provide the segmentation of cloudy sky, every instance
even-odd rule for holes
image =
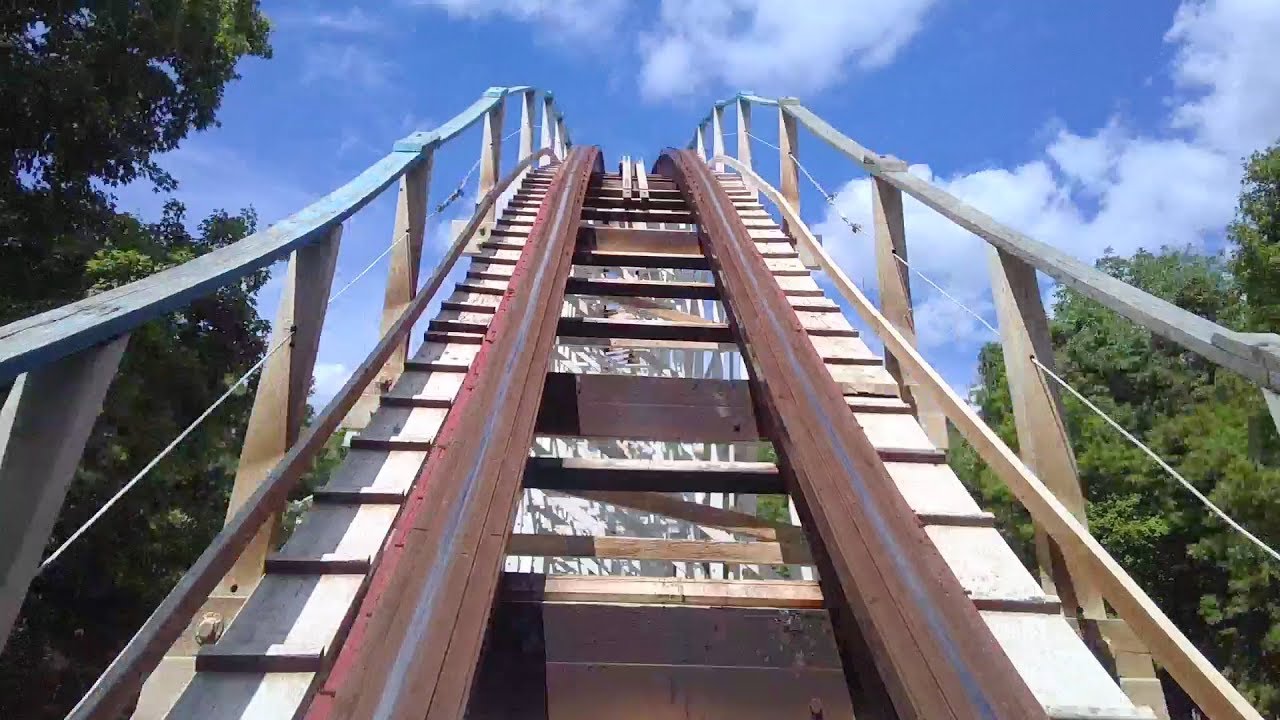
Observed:
[[[1242,158],[1280,138],[1280,3],[1270,0],[1019,3],[982,0],[677,0],[391,0],[350,3],[263,2],[273,22],[274,59],[245,61],[225,97],[220,128],[194,137],[164,159],[195,219],[215,208],[255,207],[265,225],[279,220],[354,176],[410,131],[432,128],[461,110],[489,86],[527,84],[553,90],[577,143],[600,145],[611,162],[624,153],[652,160],[664,146],[683,146],[712,102],[742,89],[768,96],[793,95],[865,146],[906,159],[915,171],[999,219],[1085,259],[1171,244],[1217,251],[1233,213]],[[968,305],[993,320],[982,243],[919,205],[908,205],[907,238],[912,263]],[[385,268],[378,268],[331,306],[317,371],[318,401],[326,401],[377,340]],[[958,388],[974,381],[973,358],[989,332],[935,291],[916,281],[917,320],[924,352]],[[799,156],[850,219],[866,223],[870,213],[869,183],[847,161],[803,134]],[[811,185],[802,196],[803,213],[850,275],[874,293],[875,276],[867,234],[851,235]],[[340,286],[381,253],[391,239],[395,200],[387,196],[365,209],[346,227],[336,283]],[[437,153],[431,202],[448,196],[477,158],[480,142],[476,129]],[[164,200],[145,187],[130,187],[120,193],[121,206],[153,217]],[[444,247],[448,220],[466,214],[461,202],[433,224],[424,262],[430,268]],[[761,108],[754,115],[754,126],[765,140],[776,141],[776,114]],[[755,164],[767,178],[778,174],[772,150],[758,145]],[[271,318],[278,292],[273,283],[262,296],[263,314]]]

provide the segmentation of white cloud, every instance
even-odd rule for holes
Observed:
[[[378,34],[386,31],[387,27],[382,19],[367,12],[358,6],[354,6],[343,12],[326,12],[313,9],[285,14],[278,17],[283,24],[335,33],[350,34]]]
[[[318,362],[313,371],[314,384],[314,393],[309,400],[314,406],[319,407],[325,405],[340,390],[352,373],[352,370],[342,363],[334,362]]]
[[[1211,247],[1232,216],[1240,175],[1239,156],[1274,141],[1280,132],[1280,70],[1263,38],[1280,37],[1280,6],[1265,0],[1183,3],[1165,40],[1178,45],[1171,71],[1183,92],[1199,91],[1171,100],[1169,123],[1179,134],[1134,134],[1118,118],[1090,133],[1078,134],[1063,128],[1044,146],[1042,155],[1012,169],[996,168],[932,180],[948,191],[1004,223],[1090,262],[1109,248],[1121,254],[1164,246]],[[964,303],[992,320],[986,244],[913,200],[906,199],[905,214],[910,262]],[[916,318],[922,346],[935,348],[988,341],[992,335],[945,298],[915,279]],[[815,227],[826,236],[839,263],[874,286],[870,235],[851,236],[833,212]],[[846,215],[870,228],[870,180],[854,179],[843,186],[836,200]],[[928,179],[933,175],[926,166],[912,166],[911,171]]]
[[[303,69],[302,78],[304,83],[326,85],[337,91],[357,91],[381,89],[389,86],[395,75],[395,65],[370,47],[351,43],[322,43],[310,43],[303,58]]]
[[[926,12],[936,0],[792,0],[780,3],[774,0],[662,0],[657,26],[640,35],[641,68],[640,87],[646,98],[662,99],[692,95],[720,85],[736,89],[751,88],[765,94],[799,94],[821,90],[838,82],[851,66],[869,71],[886,65],[920,28]]]
[[[624,0],[402,0],[407,5],[440,9],[451,17],[473,20],[485,20],[498,17],[535,24],[544,29],[549,37],[566,34],[577,39],[612,34],[625,12],[627,4]]]

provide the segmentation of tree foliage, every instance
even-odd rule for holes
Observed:
[[[236,77],[236,64],[244,55],[268,57],[267,24],[255,0],[29,1],[5,3],[0,14],[0,151],[9,165],[0,182],[0,325],[135,280],[239,240],[257,225],[253,211],[217,212],[192,227],[181,204],[169,202],[159,220],[150,224],[116,210],[110,189],[131,182],[151,183],[160,191],[172,190],[176,183],[155,161],[193,131],[213,127],[225,85]],[[252,396],[250,388],[228,400],[74,547],[35,581],[0,662],[0,717],[61,717],[79,698],[220,527]],[[59,544],[263,354],[266,328],[253,298],[267,278],[261,271],[134,330],[50,541]]]
[[[1073,397],[1064,398],[1067,425],[1086,494],[1091,531],[1189,637],[1268,717],[1280,712],[1280,566],[1212,514],[1185,489]],[[1059,375],[1142,440],[1227,513],[1262,538],[1280,544],[1280,437],[1254,384],[1144,330],[1074,291],[1057,289],[1051,327]],[[1250,158],[1236,222],[1227,230],[1232,252],[1227,257],[1170,249],[1123,258],[1109,254],[1096,263],[1101,270],[1228,328],[1276,331],[1280,315],[1280,266],[1277,261],[1280,185],[1280,148]],[[1025,510],[959,438],[951,461],[959,476],[1000,519],[1002,530],[1028,565],[1034,567],[1033,530]],[[1001,348],[991,343],[980,351],[974,400],[988,422],[1012,448],[1018,448]]]

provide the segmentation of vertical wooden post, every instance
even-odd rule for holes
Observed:
[[[707,160],[706,147],[704,138],[707,126],[704,124],[700,124],[695,131],[695,146],[700,158],[705,162]]]
[[[567,153],[568,147],[568,140],[567,129],[564,122],[563,116],[558,116],[556,122],[556,131],[557,155],[563,159]]]
[[[990,253],[993,295],[998,319],[1020,453],[1024,461],[1074,516],[1087,527],[1086,506],[1057,388],[1049,383],[1032,358],[1053,370],[1054,358],[1049,327],[1034,267],[992,246]],[[1168,717],[1151,659],[1121,619],[1109,619],[1098,587],[1077,560],[1050,539],[1044,531],[1036,527],[1036,548],[1042,583],[1047,593],[1059,596],[1066,613],[1082,621],[1077,629],[1106,666],[1114,666],[1113,657],[1122,652],[1126,659],[1119,685],[1138,703],[1154,707],[1160,717]]]
[[[326,239],[298,249],[292,256],[268,348],[273,348],[292,333],[292,339],[269,358],[259,379],[226,517],[229,521],[281,460],[301,432],[343,227],[338,224]],[[143,685],[132,720],[158,720],[165,717],[195,675],[195,655],[201,646],[194,636],[195,627],[211,614],[223,628],[230,625],[263,576],[265,558],[276,546],[280,517],[278,513],[262,526],[216,589],[193,616],[188,627],[168,651]]]
[[[536,93],[530,88],[522,94],[521,113],[520,140],[518,162],[523,160],[532,154],[534,137],[533,130],[533,120],[535,112],[534,102]]]
[[[226,516],[230,520],[284,456],[301,432],[342,232],[342,226],[337,224],[327,239],[298,249],[291,258],[269,347],[274,347],[292,334],[292,339],[273,354],[264,366],[250,414]],[[279,515],[263,526],[222,581],[218,592],[247,597],[260,580],[267,554],[273,549],[278,529]]]
[[[118,368],[128,337],[123,335],[100,346],[89,348],[18,377],[0,409],[0,573],[0,651],[4,647],[40,561],[110,384]]]
[[[799,214],[801,206],[798,179],[798,170],[794,156],[798,158],[798,135],[795,121],[780,104],[778,109],[779,121],[779,144],[780,192],[788,204]],[[812,254],[805,243],[796,243],[793,236],[792,242],[796,247],[802,263],[807,269],[820,269],[818,261]],[[792,234],[788,221],[783,219],[783,231]]]
[[[879,178],[873,178],[873,216],[875,227],[875,250],[881,309],[886,318],[895,326],[908,342],[915,344],[916,340],[908,270],[894,256],[907,260],[902,196],[901,191]],[[909,376],[904,377],[899,362],[890,352],[885,351],[885,367],[904,389],[904,400],[911,404],[930,441],[941,450],[949,447],[946,419],[933,397],[920,390],[917,382]]]
[[[503,134],[504,103],[500,102],[487,113],[483,123],[480,171],[477,199],[484,197],[494,188],[499,176],[501,160],[501,146]],[[496,220],[496,204],[489,207],[484,216],[484,222],[491,224]]]
[[[723,131],[723,119],[724,111],[722,106],[714,106],[712,113],[712,148],[713,156],[720,156],[725,154]],[[717,172],[723,172],[725,167],[723,162],[716,162],[713,169]]]
[[[553,96],[549,92],[544,94],[542,118],[540,134],[540,148],[550,148],[554,150],[554,129],[555,113]],[[549,165],[552,160],[544,155],[538,162],[539,168]]]
[[[750,136],[751,132],[751,110],[749,102],[744,97],[738,97],[737,102],[737,159],[749,169],[752,169]],[[758,191],[748,184],[748,189],[752,196],[758,198]]]
[[[426,208],[433,161],[433,151],[427,150],[423,160],[400,178],[395,222],[392,241],[397,243],[391,252],[391,263],[385,290],[380,329],[384,335],[416,296],[421,259],[421,252],[425,231]],[[381,371],[377,380],[364,390],[360,398],[344,420],[343,427],[350,430],[362,429],[379,406],[381,396],[402,373],[408,354],[410,337],[406,336]]]

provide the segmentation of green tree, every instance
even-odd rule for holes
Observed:
[[[115,210],[111,189],[132,182],[149,183],[166,192],[177,184],[155,161],[158,154],[174,149],[192,131],[213,127],[224,89],[242,56],[269,57],[268,26],[255,0],[111,0],[68,2],[29,0],[0,7],[0,151],[9,164],[0,182],[0,325],[149,275],[240,239],[257,224],[252,211],[214,213],[191,229],[181,204],[169,202],[158,222],[146,223]],[[251,388],[229,400],[75,547],[35,581],[0,662],[0,717],[61,717],[110,661],[220,526],[252,395]],[[135,329],[51,539],[59,543],[263,354],[266,328],[252,299],[267,277],[264,271],[201,298],[185,308]]]
[[[1235,222],[1229,227],[1229,235],[1235,249],[1231,268],[1248,300],[1250,329],[1265,332],[1280,332],[1280,145],[1252,155],[1247,164]]]
[[[1064,399],[1067,424],[1087,499],[1091,531],[1173,620],[1268,715],[1280,709],[1280,567],[1213,515],[1154,463],[1074,398]],[[1264,538],[1280,539],[1280,463],[1274,449],[1277,437],[1255,385],[1155,335],[1080,295],[1060,287],[1056,295],[1051,326],[1058,372],[1084,395],[1143,440],[1228,513]],[[1193,312],[1235,329],[1245,326],[1253,310],[1223,257],[1166,249],[1158,253],[1139,252],[1129,259],[1108,254],[1096,263],[1101,270]],[[1028,517],[1001,482],[982,464],[971,447],[958,441],[951,462],[960,477],[1000,519],[1002,530],[1028,565],[1034,567],[1033,531]],[[979,353],[979,382],[973,398],[985,418],[1011,447],[1017,448],[1009,393],[1000,346],[990,343]]]

